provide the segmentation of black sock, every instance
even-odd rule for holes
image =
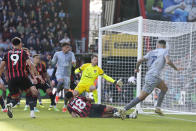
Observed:
[[[19,101],[19,99],[15,99],[11,98],[10,101],[11,104],[12,102],[12,107],[14,107]]]
[[[11,99],[11,98],[8,94],[7,99],[7,104],[9,104]]]
[[[51,100],[51,105],[56,105],[55,100],[55,98],[56,94],[53,95],[52,93],[50,94],[49,95],[49,96]]]
[[[30,109],[31,111],[35,109],[33,108],[36,107],[37,101],[37,97],[32,97],[34,96],[31,95],[27,96],[28,101],[29,99],[29,103]],[[36,102],[35,103],[35,101],[36,101]]]
[[[29,105],[29,100],[26,95],[26,105]]]
[[[3,110],[5,108],[5,104],[3,99],[4,98],[0,97],[0,104]]]
[[[115,112],[118,112],[118,109],[116,108],[115,107],[112,111],[113,115]]]

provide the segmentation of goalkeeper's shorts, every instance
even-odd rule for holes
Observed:
[[[90,92],[90,86],[85,84],[78,84],[76,88],[74,90],[78,91],[79,93],[79,95],[83,93],[84,92]]]

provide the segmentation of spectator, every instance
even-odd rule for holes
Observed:
[[[60,40],[60,43],[70,43],[70,39],[67,35],[67,33],[65,33],[64,38]]]

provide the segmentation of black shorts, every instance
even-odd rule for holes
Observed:
[[[14,78],[10,80],[8,80],[8,88],[10,92],[11,97],[12,95],[16,95],[20,93],[20,91],[24,91],[28,89],[33,86],[29,78],[25,77],[18,77],[20,78],[16,77],[17,78]]]
[[[35,84],[35,85],[37,89],[42,89],[45,93],[46,91],[46,90],[50,88],[49,84],[47,83],[44,84],[38,83],[39,84]]]
[[[102,117],[105,111],[106,107],[106,105],[98,104],[92,104],[89,115],[87,116],[91,117],[96,118],[94,117],[98,118]]]

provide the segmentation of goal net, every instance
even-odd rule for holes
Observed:
[[[178,72],[173,69],[167,65],[164,68],[162,72],[161,77],[165,82],[168,87],[168,91],[166,95],[162,104],[162,109],[166,111],[177,113],[183,113],[187,114],[196,113],[196,23],[171,22],[143,19],[142,17],[138,17],[133,19],[116,24],[100,28],[99,33],[99,49],[98,53],[99,57],[99,66],[103,68],[104,72],[115,79],[122,79],[124,84],[121,91],[119,90],[113,85],[101,78],[98,79],[98,89],[99,103],[117,106],[124,106],[134,98],[138,96],[144,84],[144,80],[147,69],[146,63],[143,63],[140,69],[140,73],[135,74],[134,71],[136,64],[137,60],[141,58],[148,52],[156,48],[156,42],[161,39],[166,40],[169,51],[170,57],[174,64],[178,67],[184,68],[184,70]],[[155,107],[158,97],[159,89],[155,89],[145,100],[136,106],[139,109],[152,109]],[[134,85],[129,83],[127,79],[132,76],[136,76],[136,84]]]

